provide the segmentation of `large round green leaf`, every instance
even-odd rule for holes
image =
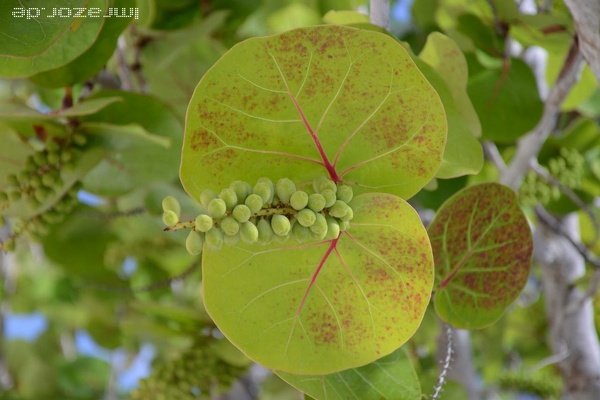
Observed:
[[[341,371],[333,374],[314,376],[295,375],[284,373],[278,373],[279,376],[292,385],[317,400],[342,400],[349,399],[372,400],[413,400],[421,397],[421,391],[419,381],[410,359],[403,348],[374,362],[358,368]]]
[[[441,97],[446,113],[448,124],[448,138],[444,153],[442,164],[435,177],[446,179],[469,174],[476,174],[481,170],[483,163],[483,153],[481,145],[477,139],[481,134],[481,126],[476,112],[467,94],[468,69],[465,57],[456,43],[446,36],[435,31],[429,35],[425,45],[418,58],[428,64],[434,71],[424,68],[421,62],[418,66],[436,89]],[[432,76],[436,72],[438,76]]]
[[[180,178],[188,193],[196,199],[204,188],[219,189],[238,179],[253,181],[264,175],[276,179],[286,176],[299,181],[309,181],[326,170],[332,178],[354,184],[358,190],[387,192],[406,198],[412,196],[430,180],[439,168],[446,140],[446,118],[438,95],[414,64],[407,52],[398,42],[381,33],[340,26],[321,26],[294,30],[280,35],[250,39],[235,46],[208,71],[196,89],[188,109]]]
[[[109,0],[60,0],[52,2],[52,6],[45,0],[30,0],[25,3],[19,0],[3,0],[0,4],[0,14],[2,18],[0,25],[0,76],[12,78],[25,77],[62,66],[72,61],[90,47],[97,39],[103,24],[107,19],[102,17],[106,12]]]
[[[468,86],[468,93],[473,103],[481,121],[483,138],[489,140],[505,143],[511,143],[527,132],[535,127],[542,115],[543,104],[540,99],[534,75],[529,66],[521,60],[512,58],[505,68],[486,69],[472,76]]]
[[[473,329],[482,328],[495,322],[502,314],[508,306],[519,294],[527,281],[529,273],[533,246],[531,232],[527,221],[518,204],[515,194],[507,187],[494,183],[487,183],[464,189],[453,196],[441,207],[428,229],[435,258],[436,270],[435,296],[434,303],[437,312],[444,321],[458,328]]]
[[[367,364],[394,351],[413,335],[419,325],[429,301],[433,280],[432,254],[427,234],[416,212],[402,199],[394,195],[369,193],[358,196],[350,203],[355,212],[351,227],[337,239],[303,244],[272,244],[264,247],[243,245],[229,247],[219,252],[203,251],[203,289],[206,309],[225,336],[251,358],[269,368],[297,374],[327,374]]]
[[[123,15],[129,17],[115,17],[107,18],[105,23],[102,27],[97,39],[91,47],[71,62],[56,69],[44,72],[30,77],[33,82],[39,85],[52,88],[56,88],[73,85],[91,78],[103,68],[108,60],[114,53],[119,35],[123,32],[133,19],[133,12],[131,11],[135,5],[135,0],[111,0],[110,7],[113,9],[119,9]]]

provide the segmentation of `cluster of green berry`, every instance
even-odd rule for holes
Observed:
[[[201,194],[200,200],[203,210],[192,222],[180,222],[181,209],[177,200],[170,195],[163,200],[163,220],[168,230],[186,228],[192,228],[186,240],[186,248],[193,256],[201,253],[204,243],[210,250],[219,250],[224,243],[234,245],[240,240],[249,244],[258,243],[267,244],[274,240],[285,242],[291,238],[301,242],[309,240],[336,239],[340,232],[348,229],[350,221],[353,217],[353,210],[348,204],[354,195],[351,186],[336,183],[324,177],[317,178],[312,184],[312,190],[308,191],[297,188],[294,182],[287,178],[282,178],[275,184],[268,178],[259,178],[253,187],[248,182],[236,181],[218,194],[210,190],[204,190]]]
[[[563,185],[572,189],[578,189],[581,185],[584,169],[585,159],[576,150],[567,148],[560,148],[560,156],[552,158],[547,163],[549,173],[559,182]],[[535,171],[531,170],[525,176],[518,193],[521,202],[526,205],[535,205],[540,204],[544,205],[552,201],[557,201],[561,194],[560,188],[541,178]]]
[[[217,356],[213,350],[205,343],[196,343],[176,358],[165,363],[156,366],[151,376],[140,381],[138,387],[131,393],[130,400],[177,400],[210,399],[212,394],[226,392],[236,380],[246,371],[247,367],[231,365]]]
[[[562,382],[558,379],[553,379],[548,377],[528,374],[521,372],[509,372],[501,375],[498,382],[500,387],[503,389],[529,393],[536,395],[543,399],[554,398],[558,398],[562,391]]]
[[[23,201],[33,211],[37,210],[58,193],[64,192],[63,196],[55,201],[50,208],[26,220],[17,218],[11,219],[11,236],[4,243],[0,244],[0,249],[7,251],[14,249],[14,240],[26,231],[34,240],[47,233],[49,225],[59,222],[69,213],[77,202],[77,193],[80,188],[80,183],[74,184],[70,189],[65,191],[65,185],[61,173],[74,170],[76,160],[80,155],[82,147],[86,144],[87,140],[83,134],[75,134],[67,138],[50,138],[45,141],[39,150],[28,156],[25,162],[25,167],[21,172],[7,176],[5,189],[0,194],[0,210],[4,210],[16,202]],[[0,216],[0,227],[6,223],[5,217]]]

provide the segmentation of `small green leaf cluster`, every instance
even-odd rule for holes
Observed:
[[[246,371],[247,367],[235,366],[223,361],[206,342],[197,341],[192,347],[180,354],[177,358],[156,366],[151,376],[140,381],[138,387],[131,393],[130,400],[145,400],[149,399],[160,400],[177,400],[210,399],[212,390],[222,393],[228,390],[235,381]]]
[[[353,190],[350,186],[336,183],[325,177],[319,177],[306,189],[298,188],[292,180],[284,177],[275,183],[263,176],[253,186],[246,182],[236,181],[218,193],[208,189],[201,192],[200,200],[203,210],[191,223],[181,222],[181,208],[175,197],[169,196],[163,200],[163,220],[168,230],[192,227],[186,240],[186,248],[191,255],[201,254],[204,243],[210,250],[219,250],[223,244],[235,245],[240,240],[248,244],[258,243],[265,245],[273,241],[286,242],[291,238],[299,242],[337,238],[340,232],[348,229],[350,221],[353,217],[353,209],[347,204],[352,200]]]
[[[552,158],[547,163],[549,173],[561,184],[572,189],[578,189],[581,185],[584,172],[584,165],[585,161],[582,155],[574,149],[566,148],[560,148],[560,156]],[[518,193],[521,202],[526,205],[546,204],[552,201],[557,201],[561,194],[560,188],[538,176],[535,171],[531,170],[526,174]]]
[[[524,392],[533,394],[545,399],[550,398],[558,398],[562,391],[562,383],[560,379],[552,378],[545,376],[530,375],[523,372],[510,372],[502,374],[499,378],[499,386],[506,390],[514,390],[520,392]]]
[[[41,149],[28,156],[23,171],[6,176],[7,184],[4,191],[0,193],[0,209],[5,209],[17,202],[23,201],[33,211],[40,209],[46,202],[55,197],[57,193],[64,192],[50,207],[28,219],[12,218],[11,223],[11,237],[0,245],[0,249],[7,251],[14,249],[15,239],[23,233],[27,233],[35,240],[47,234],[49,225],[62,221],[77,203],[77,193],[81,186],[80,182],[75,183],[72,187],[65,191],[65,184],[62,177],[62,172],[68,172],[74,169],[75,163],[80,156],[82,147],[86,144],[87,140],[85,136],[78,133],[65,139],[53,138],[48,138]],[[0,216],[0,227],[7,222],[4,217]]]

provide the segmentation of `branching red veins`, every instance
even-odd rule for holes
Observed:
[[[328,248],[323,256],[320,261],[318,266],[311,277],[309,284],[304,294],[300,304],[296,313],[297,318],[300,315],[301,311],[309,293],[319,274],[323,266],[331,253],[336,247],[339,237],[332,240]]]

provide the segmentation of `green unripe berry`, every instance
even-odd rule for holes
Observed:
[[[54,152],[50,152],[47,156],[48,164],[51,165],[55,165],[59,164],[60,160],[60,156],[59,153]]]
[[[311,232],[315,235],[315,237],[319,239],[323,239],[327,233],[328,227],[327,221],[325,217],[321,214],[316,214],[316,218],[314,223],[310,228]]]
[[[213,219],[220,219],[225,215],[226,211],[226,204],[223,200],[219,198],[215,198],[209,202],[207,209],[210,215]]]
[[[307,206],[316,213],[322,211],[325,207],[326,201],[322,194],[318,193],[309,194]]]
[[[252,214],[256,213],[260,211],[264,203],[262,197],[257,194],[252,193],[245,200],[245,204],[250,210]]]
[[[22,195],[20,191],[13,191],[8,194],[8,196],[10,201],[13,202],[19,201],[21,199]]]
[[[334,217],[339,218],[341,218],[345,216],[348,211],[349,207],[346,203],[340,200],[336,200],[336,201],[331,207],[329,210],[329,214]]]
[[[279,236],[286,236],[290,232],[291,228],[291,224],[289,219],[283,215],[277,214],[272,216],[271,221],[271,226],[275,234]]]
[[[338,199],[345,202],[345,203],[349,203],[352,200],[353,196],[353,188],[347,185],[340,185],[337,189],[336,195]]]
[[[20,185],[24,186],[28,186],[29,184],[30,178],[30,174],[24,170],[17,175],[18,180]]]
[[[50,141],[46,142],[46,148],[48,151],[49,152],[58,152],[60,149],[60,147],[57,142],[56,142],[52,140],[48,140]]]
[[[303,242],[309,239],[311,233],[310,229],[296,222],[296,223],[293,224],[292,229],[292,235],[295,240],[299,242]]]
[[[239,223],[232,217],[227,217],[223,218],[220,224],[220,227],[224,234],[228,236],[233,236],[237,234],[239,230]]]
[[[179,218],[181,214],[181,207],[179,202],[175,197],[171,196],[166,196],[162,201],[162,207],[163,211],[170,211],[174,212],[177,217]]]
[[[227,188],[225,189],[224,189],[220,192],[218,197],[224,201],[225,202],[227,211],[231,211],[236,206],[238,201],[236,193],[232,189],[228,188]]]
[[[350,225],[349,221],[341,221],[339,222],[340,230],[341,232],[348,230],[348,229]]]
[[[346,213],[340,219],[343,221],[350,221],[353,217],[353,211],[351,207],[347,206]]]
[[[78,134],[73,135],[72,139],[74,143],[78,146],[83,146],[87,143],[87,139],[86,136],[80,133],[76,133]]]
[[[231,246],[236,245],[240,239],[240,235],[239,231],[234,235],[230,235],[232,236],[225,234],[223,237],[224,243]]]
[[[25,167],[27,172],[32,173],[36,172],[38,168],[35,163],[32,156],[28,156],[26,160]]]
[[[326,238],[329,239],[334,239],[338,237],[340,233],[340,226],[337,220],[331,216],[327,216],[326,218],[327,224],[327,229]]]
[[[60,152],[60,160],[63,164],[68,162],[72,160],[73,156],[73,153],[68,150],[65,149]]]
[[[270,223],[265,219],[260,219],[257,224],[258,234],[259,234],[258,239],[259,243],[264,245],[270,243],[275,235]]]
[[[247,196],[252,193],[251,188],[249,192],[248,189],[249,185],[245,182],[241,181],[235,181],[231,183],[230,188],[231,189],[236,193],[238,203],[240,204],[244,202]]]
[[[314,179],[313,182],[313,189],[315,193],[320,193],[322,189],[321,190],[321,185],[322,185],[327,182],[330,181],[329,178],[323,175],[320,175]]]
[[[327,181],[321,184],[320,188],[320,192],[322,192],[325,190],[330,190],[336,193],[338,189],[337,185],[332,181],[331,180],[327,180]]]
[[[299,224],[305,227],[309,227],[313,225],[314,224],[316,219],[316,215],[315,212],[309,209],[303,209],[297,213],[296,218]]]
[[[191,230],[188,235],[186,239],[186,250],[192,255],[196,255],[201,254],[204,241],[203,234],[194,230]]]
[[[48,187],[52,187],[55,181],[54,176],[48,173],[45,173],[45,174],[41,176],[41,182],[44,186]]]
[[[195,223],[195,230],[201,232],[206,232],[210,230],[213,226],[214,223],[212,218],[208,215],[203,214],[196,216]]]
[[[327,189],[321,192],[321,194],[325,200],[325,208],[328,208],[333,206],[337,199],[336,193],[329,189]]]
[[[9,238],[3,243],[2,244],[2,249],[6,252],[11,252],[15,250],[15,243],[14,239]]]
[[[6,179],[9,185],[15,187],[20,187],[20,183],[18,178],[17,175],[13,174],[9,174]]]
[[[34,197],[28,197],[27,200],[27,204],[30,208],[35,209],[36,209],[42,204]]]
[[[290,206],[296,210],[300,210],[304,209],[307,205],[308,204],[309,196],[306,192],[302,191],[295,191],[290,198]]]
[[[259,236],[258,227],[251,222],[243,222],[240,226],[240,236],[242,240],[246,243],[251,244],[257,242]]]
[[[241,223],[248,221],[252,214],[252,213],[249,207],[243,204],[240,204],[235,206],[232,212],[232,215],[235,220]]]
[[[296,191],[296,187],[293,181],[287,178],[283,178],[277,181],[276,188],[276,193],[282,203],[288,204],[290,200],[291,195]]]
[[[205,242],[210,250],[220,250],[223,244],[224,237],[221,229],[214,228],[205,233]]]
[[[271,179],[267,177],[262,177],[257,180],[257,183],[263,183],[267,184],[267,185],[274,194],[275,190],[275,186]]]
[[[279,243],[287,243],[291,237],[291,228],[289,232],[285,235],[281,236],[280,235],[276,235],[274,236],[274,240]]]
[[[75,163],[72,161],[68,161],[70,162],[64,163],[61,167],[61,171],[63,171],[65,173],[73,173],[75,170]]]
[[[208,206],[210,202],[218,197],[216,193],[210,189],[206,189],[201,192],[200,198],[200,202],[203,208],[208,209]]]
[[[260,196],[262,199],[263,204],[266,204],[271,202],[273,198],[273,191],[266,182],[258,182],[253,188],[253,193]]]
[[[32,158],[35,164],[39,167],[41,167],[47,165],[47,160],[45,154],[42,152],[38,152],[34,154],[33,154]]]
[[[167,210],[163,212],[162,219],[164,224],[168,227],[172,227],[175,225],[179,222],[179,218],[175,212],[171,210]]]
[[[35,175],[30,178],[29,185],[33,188],[37,188],[41,186],[42,184],[41,178],[37,175]]]

